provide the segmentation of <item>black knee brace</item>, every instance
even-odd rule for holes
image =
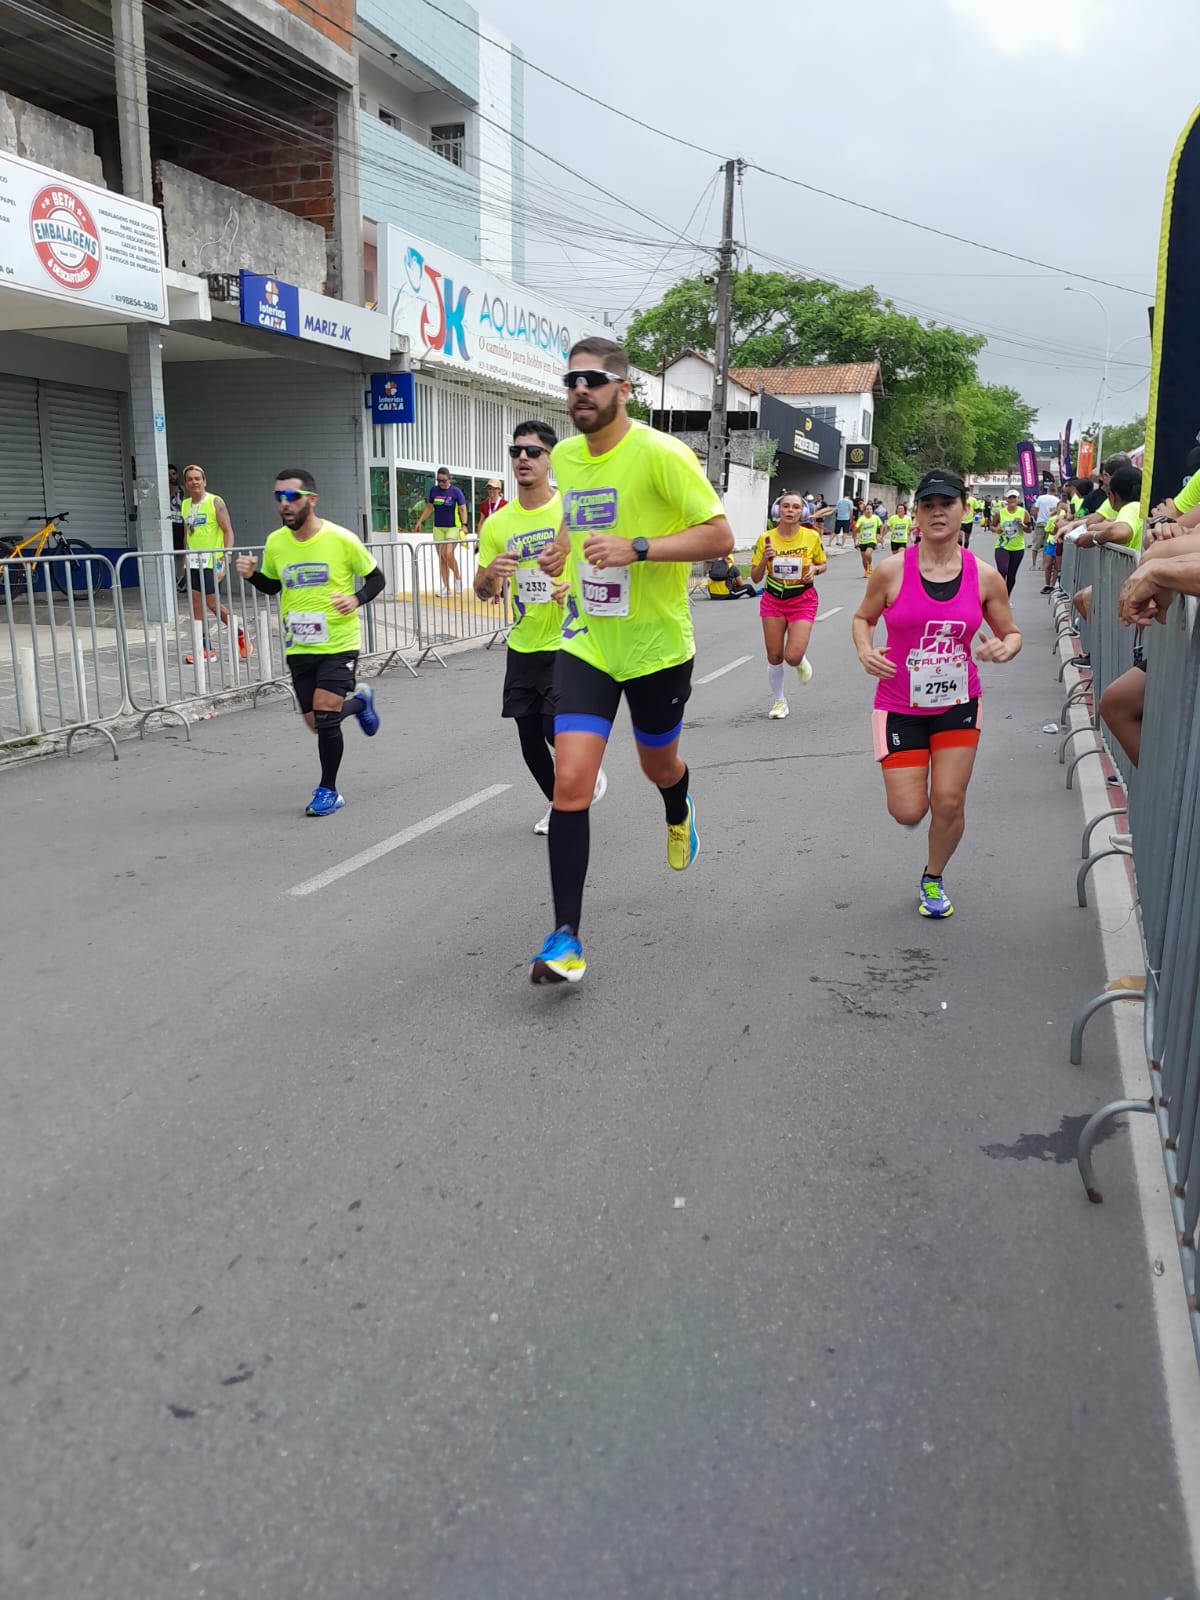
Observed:
[[[342,720],[342,711],[322,709],[314,712],[315,727],[317,732],[331,732],[340,729]]]

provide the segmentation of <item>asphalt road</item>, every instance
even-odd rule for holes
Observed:
[[[610,749],[611,792],[594,814],[583,985],[535,991],[525,969],[551,923],[544,846],[529,830],[542,807],[498,712],[502,658],[482,650],[380,685],[381,735],[370,745],[348,728],[342,814],[306,822],[315,749],[282,701],[137,744],[5,772],[5,1010],[0,1147],[0,1594],[52,1600],[368,1600],[773,1600],[1180,1599],[1193,1591],[1126,1130],[1099,1149],[1108,1205],[1089,1208],[1070,1160],[1078,1125],[1118,1084],[1110,1022],[1093,1023],[1082,1070],[1065,1061],[1071,1011],[1104,983],[1095,921],[1073,904],[1081,817],[1040,726],[1059,709],[1045,610],[1025,572],[1017,596],[1030,647],[1012,666],[984,668],[987,713],[963,848],[946,878],[958,915],[934,926],[915,915],[923,844],[888,821],[869,751],[869,685],[851,652],[848,621],[862,584],[851,555],[824,580],[811,687],[791,686],[792,717],[771,723],[755,605],[698,605],[699,675],[753,657],[695,690],[685,735],[704,849],[689,873],[667,871],[660,802],[638,774],[626,724]],[[503,783],[509,787],[307,896],[289,890],[433,815]]]

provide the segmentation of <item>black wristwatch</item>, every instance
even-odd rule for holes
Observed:
[[[639,562],[645,561],[648,557],[649,547],[649,542],[647,538],[643,537],[637,537],[631,541],[633,549]]]

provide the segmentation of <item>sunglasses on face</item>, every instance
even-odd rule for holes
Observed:
[[[540,445],[511,445],[507,448],[511,460],[518,461],[523,454],[531,460],[536,460],[548,453],[547,448]]]
[[[621,376],[602,369],[575,369],[563,374],[563,384],[570,391],[582,386],[588,389],[595,389],[611,383],[619,383],[625,381]]]
[[[277,502],[292,504],[305,497],[313,495],[313,491],[287,489],[274,491],[274,497]]]

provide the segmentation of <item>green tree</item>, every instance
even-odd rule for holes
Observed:
[[[874,437],[881,456],[877,478],[911,489],[925,467],[939,464],[980,471],[1015,461],[1015,442],[1029,430],[1033,413],[1013,390],[979,384],[974,363],[985,339],[901,313],[871,288],[849,290],[825,280],[774,272],[737,273],[733,284],[731,366],[738,367],[802,365],[880,360],[885,397],[876,407]],[[659,305],[637,314],[624,340],[634,362],[654,369],[690,348],[711,354],[714,347],[714,290],[703,278],[693,278],[672,286]]]
[[[1116,424],[1106,424],[1104,432],[1103,446],[1105,456],[1120,452],[1129,452],[1145,443],[1147,427],[1147,417],[1144,412],[1129,422]],[[1097,439],[1098,427],[1094,424],[1084,430],[1084,438]]]

